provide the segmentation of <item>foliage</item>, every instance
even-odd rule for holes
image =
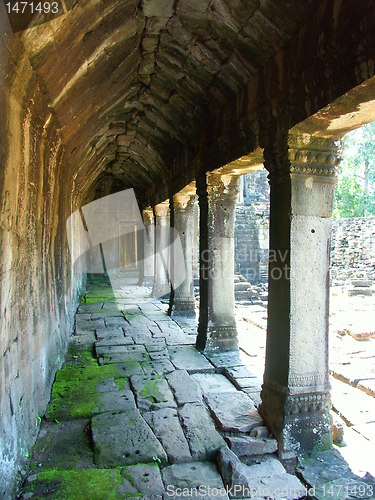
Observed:
[[[339,182],[336,190],[334,204],[334,218],[347,217],[354,217],[375,216],[375,121],[358,129],[346,135],[344,141],[343,159],[339,178]]]

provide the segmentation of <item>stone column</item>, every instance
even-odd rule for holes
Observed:
[[[184,261],[186,277],[183,283],[174,290],[174,301],[172,311],[172,315],[195,316],[195,304],[193,278],[193,262],[194,240],[194,215],[193,210],[194,206],[195,196],[178,194],[173,197],[174,209],[174,229],[178,232],[180,239],[184,255]]]
[[[270,223],[268,328],[265,372],[260,410],[270,429],[279,441],[279,450],[282,457],[286,458],[315,449],[330,448],[332,441],[330,410],[330,390],[328,366],[329,267],[331,219],[339,156],[337,147],[333,141],[309,136],[289,136],[285,135],[285,139],[264,150],[265,165],[269,173],[271,190]]]
[[[155,233],[154,229],[155,225],[154,213],[152,207],[147,207],[142,211],[143,218],[144,228],[145,226],[144,235],[144,261],[143,265],[144,273],[143,285],[148,286],[152,286],[154,279],[154,270],[155,248],[155,238],[154,240]]]
[[[239,181],[238,177],[212,173],[208,173],[197,180],[197,191],[199,196],[200,218],[200,310],[197,343],[197,349],[211,351],[233,350],[238,348],[238,343],[234,309],[234,233],[235,207],[238,195]]]
[[[167,200],[154,207],[155,215],[155,245],[154,274],[154,281],[152,295],[154,297],[161,297],[170,292],[168,270],[170,236],[169,229],[170,225],[169,214],[169,200]]]

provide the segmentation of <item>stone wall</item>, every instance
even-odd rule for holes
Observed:
[[[79,276],[72,271],[67,248],[65,223],[71,208],[71,185],[63,176],[66,164],[57,124],[47,105],[44,88],[33,72],[19,37],[12,37],[6,24],[6,15],[0,11],[0,130],[0,192],[2,201],[0,231],[0,270],[1,274],[0,297],[0,498],[13,498],[17,470],[26,460],[37,434],[39,424],[50,396],[50,389],[57,369],[61,366],[69,335],[72,330],[79,289]]]
[[[267,177],[267,171],[264,169],[243,176],[241,180],[241,191],[238,203],[236,207],[235,240],[235,253],[236,271],[246,277],[250,283],[255,284],[261,281],[267,281],[268,263],[268,257],[269,203],[269,187]]]
[[[355,278],[364,277],[368,279],[375,280],[375,217],[369,217],[367,218],[346,218],[333,221],[332,231],[331,254],[331,277],[333,283],[345,281]]]

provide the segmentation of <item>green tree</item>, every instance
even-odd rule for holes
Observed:
[[[336,188],[334,204],[334,218],[347,217],[354,217],[375,216],[375,121],[358,129],[346,135],[344,141],[343,159],[337,188]]]

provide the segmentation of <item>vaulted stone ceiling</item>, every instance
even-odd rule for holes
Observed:
[[[231,100],[281,46],[285,45],[317,7],[317,2],[312,0],[202,0],[120,0],[116,1],[80,0],[68,13],[50,22],[25,31],[22,38],[33,68],[41,78],[49,97],[51,110],[57,118],[76,183],[83,191],[96,179],[109,175],[139,190],[157,182],[163,172],[170,167],[173,156],[184,146],[195,148],[199,145],[200,130],[210,126],[210,117]]]

